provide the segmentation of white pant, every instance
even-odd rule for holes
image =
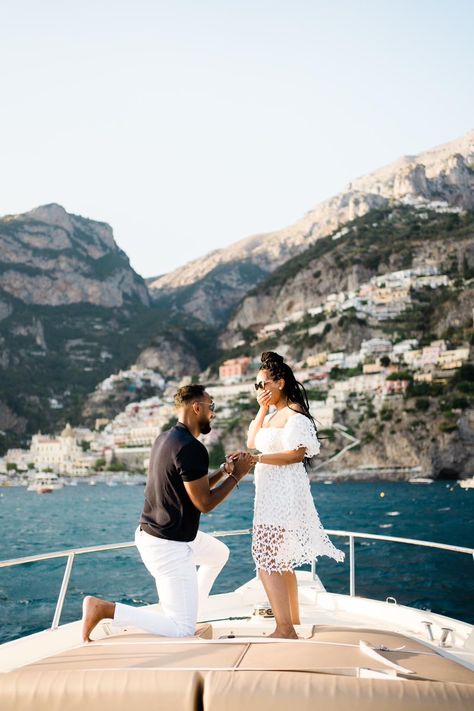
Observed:
[[[205,601],[215,580],[229,558],[229,549],[225,544],[208,534],[198,531],[196,538],[191,542],[181,542],[157,538],[137,528],[135,535],[135,542],[144,563],[148,570],[155,579],[162,613],[148,610],[147,607],[137,607],[116,603],[114,621],[123,626],[133,625],[151,633],[166,636],[178,637],[194,635],[198,612],[198,605]],[[195,566],[199,566],[198,573]]]

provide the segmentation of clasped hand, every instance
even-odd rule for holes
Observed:
[[[246,475],[255,464],[255,458],[250,453],[243,451],[235,451],[230,453],[226,457],[226,472],[240,478]],[[227,469],[228,465],[232,465],[232,469]]]

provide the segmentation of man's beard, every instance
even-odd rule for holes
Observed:
[[[201,434],[205,435],[209,433],[211,430],[211,423],[207,421],[205,422],[199,423],[200,429]]]

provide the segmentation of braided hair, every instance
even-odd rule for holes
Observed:
[[[317,428],[313,417],[310,412],[307,394],[303,385],[297,381],[291,368],[284,360],[282,356],[272,351],[262,352],[261,359],[261,370],[265,370],[269,372],[273,380],[283,379],[285,382],[283,393],[286,397],[288,401],[288,407],[294,411],[304,415],[311,421],[317,433]],[[290,403],[296,404],[300,406],[301,412],[291,407]]]

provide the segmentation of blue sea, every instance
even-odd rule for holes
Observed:
[[[98,484],[71,486],[42,497],[21,487],[0,489],[0,560],[78,547],[132,541],[143,502],[143,486],[112,486]],[[407,537],[474,548],[474,491],[463,490],[453,482],[436,482],[428,486],[397,482],[346,482],[329,485],[312,483],[312,493],[325,528]],[[474,563],[470,555],[378,541],[356,541],[356,594],[382,600],[391,595],[400,603],[445,614],[474,624]],[[51,623],[64,571],[65,558],[0,569],[0,643],[49,627]],[[141,604],[157,602],[155,584],[142,564],[135,549],[97,553],[76,558],[61,623],[80,618],[82,597],[86,594],[97,595],[125,603]],[[220,507],[202,518],[201,528],[207,532],[251,528],[254,488],[251,481],[245,481]],[[230,591],[254,575],[249,536],[225,538],[231,550],[230,560],[215,584],[214,592]],[[349,593],[349,564],[347,555],[343,565],[325,557],[318,560],[317,571],[327,590],[334,592]],[[348,542],[346,538],[333,536],[334,543],[348,554]]]

